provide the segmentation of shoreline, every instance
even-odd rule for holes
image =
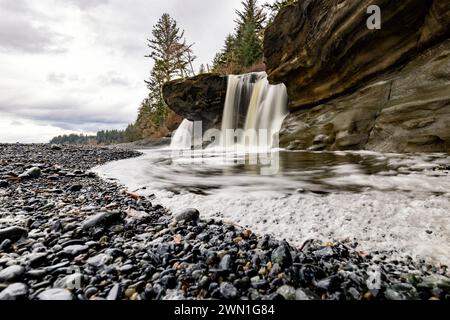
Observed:
[[[112,161],[139,156],[139,152],[121,149],[117,146],[107,147],[0,144],[0,280],[0,299],[113,300],[176,299],[358,299],[450,299],[450,281],[447,266],[431,265],[410,259],[392,262],[384,252],[363,253],[355,250],[352,243],[321,243],[317,241],[306,242],[300,249],[269,236],[258,236],[248,230],[214,220],[198,220],[198,211],[180,208],[175,220],[169,211],[158,205],[153,206],[150,199],[129,192],[117,183],[104,180],[88,171],[94,167]],[[28,175],[20,176],[27,171]]]

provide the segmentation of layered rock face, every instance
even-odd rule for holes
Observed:
[[[442,0],[408,0],[396,1],[388,0],[368,1],[318,0],[314,1],[302,0],[297,4],[284,8],[266,32],[265,41],[265,53],[270,83],[284,83],[288,88],[290,114],[285,121],[281,135],[281,144],[285,147],[316,150],[368,149],[382,151],[410,152],[417,151],[450,151],[450,2]],[[365,24],[368,18],[367,9],[373,3],[381,7],[382,26],[380,30],[369,30]]]
[[[227,78],[217,74],[209,73],[200,75],[191,78],[174,80],[165,84],[163,88],[163,93],[167,106],[182,117],[192,121],[203,121],[203,128],[206,129],[215,127],[219,127],[221,122],[226,95],[227,87]]]

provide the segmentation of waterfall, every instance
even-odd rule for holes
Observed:
[[[281,129],[282,123],[288,112],[287,107],[287,90],[284,84],[274,85],[269,84],[266,72],[259,72],[240,75],[229,75],[221,128],[222,134],[220,141],[221,148],[227,148],[236,146],[269,148],[273,146],[273,135],[278,133]],[[171,149],[191,149],[193,142],[193,137],[194,125],[192,121],[184,120],[172,138]]]
[[[176,150],[191,149],[191,148],[193,144],[193,127],[194,123],[186,119],[180,124],[180,125],[178,129],[176,131],[172,138],[170,148],[174,150]]]
[[[287,109],[287,90],[284,84],[274,85],[269,84],[266,72],[260,72],[241,75],[230,75],[228,78],[228,85],[222,123],[222,146],[232,146],[236,142],[241,145],[248,147],[268,147],[272,146],[274,134],[279,132],[283,121],[288,112]],[[226,134],[226,131],[232,129],[243,129],[241,137],[236,138],[230,134]],[[267,134],[266,138],[263,133]]]

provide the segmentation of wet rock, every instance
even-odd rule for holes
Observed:
[[[81,288],[82,283],[83,279],[83,275],[79,273],[73,273],[75,274],[68,275],[56,281],[54,285],[55,288],[67,289],[71,290],[73,289],[77,289]]]
[[[31,168],[22,174],[18,176],[20,177],[18,178],[27,179],[27,178],[34,179],[39,178],[41,175],[41,169],[38,167],[34,167],[32,168]]]
[[[422,280],[417,286],[420,288],[427,289],[431,289],[436,287],[447,291],[450,291],[450,278],[440,275],[432,275],[424,278]]]
[[[187,209],[180,213],[175,216],[175,220],[179,222],[183,221],[188,222],[197,221],[199,218],[200,214],[198,210],[196,209]]]
[[[324,259],[328,259],[332,257],[333,257],[334,253],[332,248],[330,247],[325,247],[325,248],[315,251],[314,254],[317,258]]]
[[[341,281],[340,280],[339,276],[332,276],[321,280],[316,283],[317,288],[319,288],[325,291],[332,292],[333,292],[339,289]]]
[[[271,255],[271,260],[273,264],[277,264],[281,266],[282,268],[290,266],[292,263],[292,257],[289,249],[287,245],[286,244],[282,244],[273,251]]]
[[[220,286],[220,293],[224,299],[233,299],[237,298],[238,294],[238,291],[231,283],[227,282],[222,282]]]
[[[230,271],[232,262],[232,259],[230,255],[225,255],[221,260],[219,266],[219,268],[223,270]]]
[[[28,293],[28,286],[23,283],[15,283],[10,285],[2,291],[0,293],[0,300],[18,300],[22,299],[26,297]]]
[[[73,185],[69,187],[69,191],[72,192],[78,192],[82,190],[83,186],[79,184],[75,184],[77,185]]]
[[[23,237],[27,235],[27,230],[23,228],[17,227],[7,227],[9,228],[0,229],[0,242],[2,242],[7,239],[11,240],[13,242],[17,241]]]
[[[173,289],[176,287],[177,283],[177,279],[175,276],[171,275],[164,275],[160,280],[161,284],[167,289]]]
[[[90,299],[99,292],[99,289],[95,287],[90,287],[86,288],[86,289],[84,294],[87,299]]]
[[[28,256],[28,262],[30,267],[34,268],[39,266],[43,264],[47,261],[47,256],[49,255],[45,252],[41,253],[33,253]]]
[[[65,247],[62,252],[67,255],[72,256],[76,256],[87,251],[90,248],[86,245],[71,245],[66,247]]]
[[[0,251],[4,251],[6,252],[11,249],[12,245],[12,241],[9,239],[5,239],[2,243],[1,241],[0,247]]]
[[[57,151],[62,150],[62,147],[58,145],[53,144],[53,145],[50,146],[51,150]]]
[[[99,254],[95,256],[88,259],[87,262],[90,265],[96,268],[100,268],[102,267],[111,261],[111,256],[110,256],[106,254]]]
[[[396,284],[391,286],[386,289],[385,294],[386,299],[391,300],[419,300],[420,298],[417,291],[412,285],[404,283],[399,283],[401,284]]]
[[[300,301],[311,300],[317,300],[321,299],[315,294],[308,289],[297,289],[295,293],[296,297],[296,300],[302,300]]]
[[[99,213],[87,219],[83,222],[82,228],[85,230],[101,226],[105,226],[121,221],[121,216],[120,212],[116,211],[112,212],[105,212]]]
[[[121,288],[120,284],[115,284],[111,289],[108,294],[106,299],[112,301],[118,300],[120,298],[121,292]]]
[[[15,265],[8,267],[0,271],[0,282],[11,282],[20,278],[25,272],[25,268],[21,266]]]
[[[296,289],[292,287],[287,285],[284,285],[279,288],[278,288],[276,292],[280,295],[286,300],[296,300]]]
[[[65,289],[61,289],[55,288],[53,289],[49,289],[44,291],[39,294],[38,294],[37,298],[38,300],[57,301],[67,301],[75,299],[71,292]]]

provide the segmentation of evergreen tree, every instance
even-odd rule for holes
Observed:
[[[237,19],[235,21],[236,25],[237,37],[239,38],[242,34],[249,23],[253,24],[256,31],[259,32],[263,30],[265,26],[266,17],[267,18],[263,8],[258,5],[258,0],[245,0],[240,3],[244,6],[242,11],[236,10]]]
[[[149,98],[145,102],[150,111],[153,124],[160,125],[166,117],[169,111],[163,98],[162,88],[165,83],[177,77],[186,77],[194,74],[192,63],[196,58],[193,54],[192,49],[192,44],[187,44],[184,38],[184,30],[180,30],[176,21],[167,14],[163,14],[162,16],[154,27],[152,32],[153,38],[148,40],[148,47],[152,50],[147,57],[151,58],[154,63],[153,68],[150,74],[150,78],[146,83],[149,90]],[[139,115],[137,121],[142,122],[141,118]],[[144,117],[146,120],[150,117]]]
[[[191,64],[195,58],[192,52],[192,48],[193,44],[188,45],[184,37],[184,30],[180,30],[176,21],[165,12],[154,27],[152,32],[153,38],[148,40],[148,47],[152,50],[148,56],[158,63],[157,69],[164,81],[169,81],[175,76],[185,77],[187,74]]]
[[[249,22],[244,25],[238,47],[237,48],[237,52],[239,59],[240,65],[244,67],[249,67],[256,63],[261,61],[263,56],[263,45],[262,40],[258,34],[256,28],[255,24],[253,22]]]
[[[259,6],[257,0],[246,0],[242,2],[243,7],[243,11],[235,10],[238,17],[235,21],[237,25],[236,28],[236,42],[237,60],[242,67],[248,67],[262,60],[263,54],[263,38],[264,24],[266,20],[266,15],[263,8]]]
[[[266,14],[263,8],[258,5],[258,0],[245,0],[242,2],[243,10],[236,10],[236,26],[234,35],[228,35],[225,41],[225,45],[220,52],[215,55],[213,62],[213,67],[214,71],[225,73],[229,73],[242,72],[242,70],[261,61],[263,56],[263,35],[266,19]]]

